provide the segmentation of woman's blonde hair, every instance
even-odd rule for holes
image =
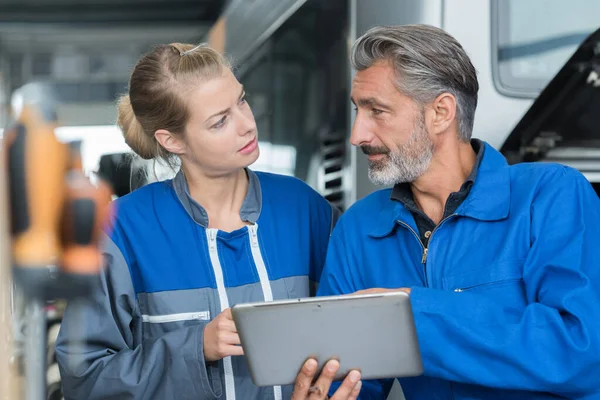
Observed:
[[[174,43],[173,44],[156,46],[151,52],[146,54],[136,63],[129,82],[129,93],[121,96],[118,102],[118,115],[117,124],[122,131],[126,142],[137,155],[144,159],[161,159],[173,166],[173,155],[163,148],[153,136],[158,129],[164,129],[174,134],[182,134],[189,119],[189,111],[183,95],[200,82],[220,75],[224,68],[231,68],[227,60],[217,51],[205,45],[197,45]]]

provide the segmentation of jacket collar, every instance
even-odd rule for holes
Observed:
[[[172,185],[179,200],[187,212],[194,221],[207,229],[209,225],[208,214],[204,208],[191,197],[186,179],[182,170],[180,170],[172,181]],[[262,196],[260,182],[257,175],[251,170],[247,168],[246,171],[249,181],[248,191],[245,198],[240,211],[240,216],[242,220],[247,222],[256,223],[260,215],[262,204]]]
[[[460,205],[467,196],[477,177],[479,168],[485,152],[485,145],[480,139],[471,139],[471,144],[473,149],[476,150],[476,158],[474,166],[471,172],[464,182],[461,186],[459,191],[454,194],[460,196],[463,200],[460,201]],[[420,210],[414,201],[414,198],[410,184],[406,182],[394,185],[391,195],[391,199],[402,202],[410,211]]]
[[[468,196],[457,209],[455,214],[483,221],[494,221],[506,218],[509,214],[510,200],[510,176],[507,162],[501,153],[484,141],[485,149],[476,178]],[[416,232],[418,232],[412,213],[401,203],[390,199],[385,207],[380,211],[377,222],[370,235],[374,237],[384,237],[391,233],[398,221],[407,224]]]
[[[478,175],[469,195],[461,205],[457,209],[456,214],[484,221],[495,221],[507,218],[509,214],[511,193],[510,176],[510,170],[507,162],[503,155],[491,146],[486,143],[486,149]]]

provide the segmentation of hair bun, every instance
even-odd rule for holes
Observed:
[[[117,124],[122,131],[126,144],[138,155],[142,158],[148,160],[157,157],[159,154],[158,144],[152,136],[146,134],[134,113],[131,103],[129,95],[122,95],[118,102],[118,115]]]

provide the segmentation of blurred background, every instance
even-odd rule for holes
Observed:
[[[600,193],[600,124],[598,120],[598,89],[566,114],[528,115],[536,129],[524,129],[520,122],[536,99],[544,107],[573,98],[586,81],[593,88],[600,49],[575,66],[564,66],[581,43],[600,26],[600,0],[315,0],[0,0],[0,129],[10,123],[10,106],[24,87],[35,85],[50,88],[60,97],[58,138],[65,142],[80,141],[85,173],[92,178],[99,175],[111,182],[118,197],[154,180],[167,178],[175,173],[161,164],[134,159],[116,126],[116,100],[119,94],[126,92],[129,75],[136,60],[153,45],[174,42],[208,42],[234,60],[236,74],[244,85],[259,128],[261,155],[253,169],[297,176],[311,185],[342,210],[376,189],[367,178],[367,159],[347,143],[354,116],[348,94],[353,73],[348,62],[350,43],[373,25],[426,23],[443,28],[458,39],[469,54],[478,72],[480,88],[474,135],[503,151],[510,161],[558,161],[580,169]],[[60,304],[47,305],[49,333],[49,398],[61,399],[59,379],[53,359],[52,345],[60,319]],[[566,97],[560,84],[541,92],[563,67],[567,74],[589,72]],[[7,293],[3,298],[3,309],[10,308],[11,298]],[[390,398],[402,398],[398,387]]]
[[[8,122],[8,108],[15,93],[22,86],[33,83],[50,87],[60,96],[60,128],[57,133],[62,141],[81,140],[85,172],[99,171],[126,186],[137,168],[151,168],[150,181],[172,173],[152,164],[138,162],[131,173],[128,149],[115,125],[115,98],[126,90],[129,75],[136,60],[155,44],[174,42],[209,42],[233,59],[238,77],[246,87],[251,105],[259,126],[262,154],[254,168],[298,176],[316,188],[342,209],[375,189],[366,177],[365,159],[348,146],[347,140],[352,120],[349,91],[352,72],[348,63],[349,46],[356,37],[375,24],[429,23],[444,28],[463,44],[478,70],[481,88],[474,134],[500,149],[534,99],[565,63],[584,39],[599,27],[600,2],[592,0],[532,0],[525,2],[514,0],[126,0],[0,0],[0,128]],[[594,168],[585,168],[591,180],[597,181]],[[589,147],[587,143],[575,143],[571,137],[569,147]],[[133,185],[148,183],[138,175]]]

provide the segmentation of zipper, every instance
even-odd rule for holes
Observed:
[[[272,289],[270,285],[270,280],[262,254],[259,245],[257,234],[258,224],[248,226],[248,228],[250,235],[251,254],[258,274],[264,299],[266,301],[272,301],[273,299]]]
[[[421,263],[423,266],[425,274],[425,279],[426,285],[428,288],[427,269],[427,265],[428,247],[435,232],[444,222],[458,214],[451,214],[440,221],[440,223],[432,230],[431,234],[428,239],[428,245],[425,246],[420,237],[415,231],[414,229],[404,222],[400,220],[397,220],[398,224],[402,225],[408,229],[415,237],[418,241],[422,248],[422,254]]]
[[[400,220],[397,220],[397,223],[404,226],[405,227],[413,234],[421,246],[423,250],[423,254],[424,256],[426,255],[426,251],[427,249],[421,240],[419,236],[415,231],[414,229],[404,222]],[[422,260],[423,260],[426,258],[424,257]]]
[[[451,214],[440,221],[440,222],[432,231],[430,236],[428,240],[428,245],[432,242],[431,241],[435,232],[444,222],[457,215],[458,214]],[[424,246],[422,261],[423,264],[426,264],[428,252],[428,246],[427,247]]]
[[[182,321],[197,320],[203,320],[205,321],[210,320],[210,311],[203,311],[201,312],[197,312],[181,313],[161,315],[142,315],[142,321],[149,323],[166,323]]]
[[[256,226],[249,226],[248,228],[250,232],[251,246],[251,247],[256,248],[258,247],[257,230],[255,227]]]
[[[215,276],[221,311],[229,308],[229,301],[224,283],[224,280],[222,268],[218,253],[217,242],[217,238],[218,230],[213,228],[207,228],[206,232],[208,243],[210,260]],[[225,378],[225,398],[228,400],[235,400],[235,384],[231,356],[223,358],[223,367]]]
[[[258,222],[253,225],[249,225],[248,228],[249,233],[252,258],[258,273],[262,291],[265,302],[268,302],[273,300],[272,290],[269,277],[259,244],[257,233],[258,229]],[[282,400],[282,391],[281,386],[273,386],[274,400]]]
[[[216,248],[216,242],[217,230],[215,229],[207,229],[208,234],[209,238],[209,250],[214,251]]]
[[[426,261],[427,252],[427,248],[423,243],[420,237],[411,226],[400,220],[397,220],[397,223],[407,228],[414,236],[417,240],[421,246],[422,250],[422,257],[421,262],[424,266],[425,278],[425,283],[427,287],[429,286],[427,277],[425,261]]]

